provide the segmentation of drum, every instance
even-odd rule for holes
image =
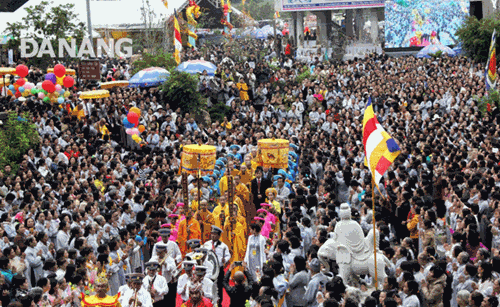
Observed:
[[[288,140],[280,139],[263,139],[258,141],[258,148],[260,155],[260,161],[261,166],[272,168],[284,169],[288,169],[288,162],[289,142]]]
[[[181,168],[183,173],[186,173],[196,175],[198,174],[198,169],[201,173],[201,175],[207,175],[213,173],[215,165],[216,157],[216,149],[214,146],[204,145],[198,145],[188,145],[184,146],[181,156]]]
[[[211,272],[207,272],[206,276],[215,282],[217,280],[218,276],[221,272],[220,271],[220,265],[217,256],[212,250],[208,250],[207,253],[206,261],[208,261],[212,263],[213,267],[213,271]],[[224,272],[221,273],[224,274]]]

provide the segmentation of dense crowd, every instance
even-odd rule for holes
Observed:
[[[209,104],[226,103],[231,109],[223,122],[201,123],[184,110],[173,110],[157,88],[141,89],[117,88],[109,98],[81,101],[77,94],[86,87],[80,84],[61,106],[44,103],[33,97],[27,99],[3,98],[0,110],[29,111],[40,135],[40,146],[29,150],[15,171],[8,164],[0,173],[0,264],[1,306],[170,306],[313,306],[498,307],[500,288],[500,185],[498,108],[477,105],[485,92],[484,66],[464,57],[444,58],[433,60],[375,55],[362,59],[324,62],[321,54],[303,63],[281,54],[270,41],[250,40],[241,44],[248,57],[238,59],[222,46],[213,46],[207,55],[195,50],[183,52],[183,60],[203,58],[219,65],[214,77],[201,73],[199,87]],[[380,290],[375,289],[374,275],[347,282],[336,276],[336,265],[318,258],[318,250],[328,240],[339,219],[340,205],[348,203],[352,216],[367,233],[371,228],[374,214],[379,235],[379,247],[391,262],[386,280],[379,280]],[[370,96],[379,121],[403,150],[372,197],[371,175],[364,164],[362,129],[363,109]],[[188,178],[189,203],[183,202],[179,155],[186,144],[208,143],[217,147],[217,160],[214,173],[199,180],[192,176]],[[257,140],[272,137],[290,140],[289,169],[272,169],[258,166]],[[125,132],[122,122],[131,107],[140,108],[144,143],[139,147]],[[102,60],[102,81],[130,78],[132,65],[126,61]],[[228,182],[234,178],[233,203],[228,203]],[[34,66],[29,77],[35,82],[44,74]]]

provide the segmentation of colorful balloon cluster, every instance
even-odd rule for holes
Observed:
[[[18,98],[22,96],[25,97],[29,95],[37,95],[37,97],[47,103],[52,102],[57,102],[60,104],[64,103],[65,98],[70,97],[70,92],[62,87],[69,88],[73,87],[75,80],[70,76],[65,76],[66,72],[66,68],[62,64],[57,64],[54,68],[54,73],[49,73],[45,75],[45,81],[37,84],[27,82],[26,76],[29,74],[29,68],[25,65],[18,65],[16,68],[16,73],[20,78],[15,83],[10,85],[7,94]]]
[[[142,142],[142,138],[140,136],[141,133],[145,131],[145,127],[143,125],[139,125],[139,118],[141,114],[141,113],[140,109],[136,107],[132,107],[129,111],[126,118],[123,119],[123,124],[126,129],[127,134],[132,136],[132,138],[135,142],[139,144]]]

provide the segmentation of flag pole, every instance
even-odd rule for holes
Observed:
[[[374,192],[375,184],[373,176],[372,177],[372,216],[373,232],[373,236],[374,256],[375,274],[374,279],[375,277],[375,286],[377,290],[378,288],[378,280],[377,259],[377,254],[376,233],[376,229],[375,208],[375,201]]]

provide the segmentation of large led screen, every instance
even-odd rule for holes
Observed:
[[[469,0],[387,0],[385,3],[385,48],[401,48],[425,46],[434,43],[440,43],[444,45],[453,45],[457,44],[457,39],[456,32],[466,18],[469,14]]]

